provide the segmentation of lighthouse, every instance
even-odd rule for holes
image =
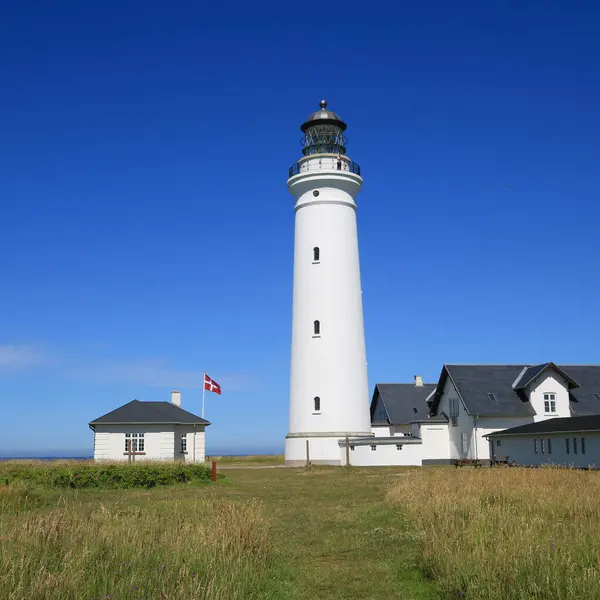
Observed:
[[[295,199],[294,267],[289,432],[286,437],[285,454],[286,465],[303,466],[309,459],[312,464],[345,464],[344,439],[371,436],[371,429],[360,273],[355,199],[363,183],[359,165],[346,155],[345,122],[328,108],[324,99],[317,110],[302,125],[302,157],[289,169],[288,188]]]

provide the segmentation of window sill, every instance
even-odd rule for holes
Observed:
[[[180,451],[180,454],[186,454],[187,456],[188,452],[186,451]]]
[[[313,261],[312,263],[313,265],[320,264],[320,261]]]
[[[312,337],[313,339],[320,338],[321,338],[321,335],[313,335]]]
[[[312,415],[319,415],[323,414],[319,411],[320,412],[313,412]]]
[[[135,456],[142,455],[146,455],[146,453],[142,451],[143,452],[139,452],[135,451],[137,452],[123,452],[123,455],[126,456],[134,455]]]

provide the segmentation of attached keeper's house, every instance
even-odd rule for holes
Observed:
[[[193,462],[203,462],[205,458],[205,428],[211,423],[181,408],[181,395],[179,391],[172,391],[171,402],[154,402],[134,400],[90,422],[89,426],[94,433],[94,460],[124,461],[155,460]]]

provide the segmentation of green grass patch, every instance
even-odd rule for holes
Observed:
[[[217,461],[218,464],[223,464],[228,465],[232,464],[239,465],[284,465],[284,455],[240,455],[238,456],[211,456],[206,458],[209,462],[213,460]]]
[[[228,469],[227,478],[211,486],[178,485],[148,489],[41,488],[41,497],[28,496],[21,483],[0,490],[12,499],[0,504],[0,598],[8,600],[175,600],[376,600],[438,600],[436,588],[419,571],[420,547],[414,540],[410,522],[386,501],[386,489],[405,472],[401,469],[339,469],[325,467],[309,469]]]

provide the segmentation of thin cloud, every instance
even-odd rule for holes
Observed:
[[[25,371],[43,364],[47,362],[45,357],[41,351],[34,347],[26,345],[0,345],[0,372],[9,373]]]
[[[181,369],[173,366],[163,359],[127,360],[109,360],[88,356],[71,356],[56,352],[50,353],[30,345],[0,345],[0,375],[10,375],[20,372],[30,371],[42,367],[51,367],[52,375],[91,384],[126,384],[150,387],[168,387],[186,389],[203,389],[203,369]],[[258,385],[258,377],[244,373],[230,373],[211,370],[210,375],[222,385],[224,391],[244,391],[254,388]]]
[[[142,360],[138,361],[102,361],[97,363],[93,361],[83,361],[65,371],[66,375],[71,378],[99,384],[112,383],[122,383],[153,387],[167,387],[191,389],[201,389],[203,385],[204,374],[202,370],[189,370],[173,368],[164,361],[160,360]],[[234,391],[241,391],[254,387],[257,379],[250,375],[239,373],[225,373],[211,372],[211,376],[219,382],[225,390]]]

